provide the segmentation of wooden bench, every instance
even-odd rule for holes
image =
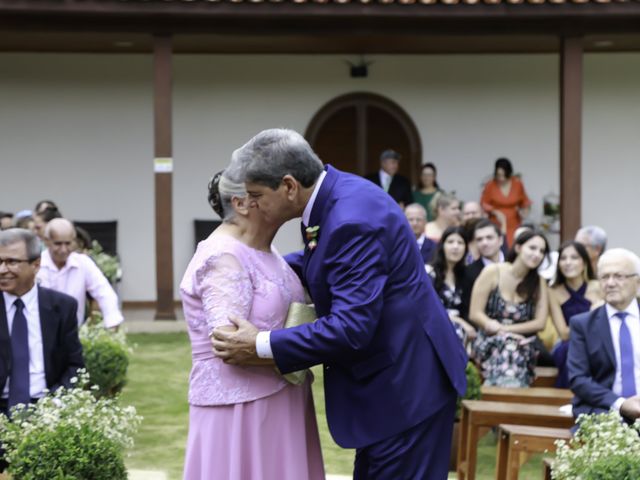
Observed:
[[[569,389],[563,389],[544,387],[518,388],[509,388],[490,386],[481,386],[481,400],[536,404],[555,405],[559,406],[563,405],[570,404],[574,394]]]
[[[524,403],[494,402],[477,400],[462,400],[458,448],[457,471],[459,480],[474,480],[477,461],[477,446],[480,429],[484,427],[496,427],[501,424],[527,425],[557,428],[569,428],[573,426],[574,420],[571,414],[561,412],[557,406],[528,404]]]
[[[558,374],[558,369],[554,367],[535,367],[535,377],[531,387],[553,387],[557,378]]]
[[[496,465],[496,480],[517,480],[520,467],[532,453],[556,452],[555,441],[559,439],[567,440],[571,438],[571,433],[569,429],[503,424],[498,427],[498,447]]]

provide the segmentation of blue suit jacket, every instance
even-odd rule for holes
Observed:
[[[567,364],[570,387],[575,396],[573,400],[573,413],[575,417],[582,413],[590,414],[607,412],[618,397],[612,390],[615,377],[616,365],[615,354],[605,307],[604,305],[592,311],[577,315],[570,319],[570,334]]]
[[[466,387],[465,367],[467,358],[442,305],[428,279],[415,238],[401,209],[384,191],[367,180],[327,167],[327,173],[311,211],[310,226],[319,226],[317,248],[288,256],[288,260],[301,277],[308,288],[319,318],[315,323],[271,332],[271,344],[277,366],[284,374],[323,362],[327,419],[332,436],[339,445],[349,448],[360,448],[400,433],[419,423],[451,401],[455,401],[455,391],[462,395]]]

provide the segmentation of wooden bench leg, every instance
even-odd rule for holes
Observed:
[[[463,407],[462,410],[459,428],[458,448],[457,457],[457,468],[458,480],[465,480],[466,469],[467,451],[468,422],[469,424],[468,411]]]
[[[499,435],[497,449],[496,474],[496,480],[506,480],[507,476],[508,457],[509,443],[509,435],[505,433],[500,430]]]
[[[475,480],[477,457],[477,452],[479,436],[479,427],[473,424],[473,419],[470,418],[469,422],[467,446],[466,477],[467,480]]]

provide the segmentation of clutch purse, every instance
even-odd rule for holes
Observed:
[[[283,328],[289,328],[294,327],[308,323],[314,322],[317,317],[314,306],[298,302],[292,302],[289,307]],[[282,375],[287,382],[296,385],[301,385],[305,380],[310,370],[306,369],[305,370],[297,371]]]

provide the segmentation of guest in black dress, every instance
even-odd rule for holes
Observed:
[[[466,274],[465,258],[468,250],[463,226],[448,227],[444,232],[436,250],[434,258],[427,269],[434,283],[434,287],[446,309],[460,338],[464,341],[474,339],[476,335],[476,330],[468,321],[469,304],[463,300],[469,297],[463,293],[469,286]]]

